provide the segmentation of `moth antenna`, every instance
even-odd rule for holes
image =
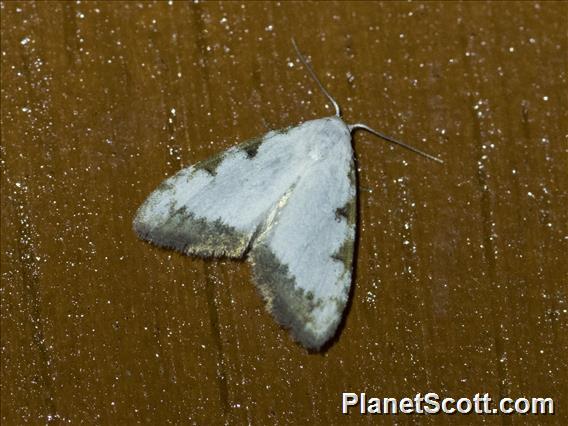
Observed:
[[[424,152],[416,148],[404,143],[394,139],[388,136],[373,129],[366,125],[361,123],[350,125],[348,126],[351,132],[352,132],[358,129],[365,130],[387,141],[398,145],[427,158],[443,164],[443,160],[431,155]]]
[[[341,117],[341,111],[339,105],[326,89],[316,75],[312,68],[307,61],[300,51],[298,47],[294,38],[290,38],[294,47],[298,57],[305,67],[311,76],[315,81],[321,90],[335,108],[335,112],[337,117]]]

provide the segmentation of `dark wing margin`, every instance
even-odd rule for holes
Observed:
[[[247,250],[252,235],[246,235],[227,225],[218,220],[213,222],[209,222],[201,218],[196,218],[184,208],[180,208],[166,221],[157,226],[138,220],[134,220],[134,230],[139,238],[161,247],[172,249],[188,255],[197,255],[203,257],[219,257],[242,258]]]
[[[253,274],[255,283],[266,304],[266,309],[275,319],[277,323],[289,330],[294,340],[310,351],[319,351],[334,336],[341,321],[348,300],[353,266],[357,212],[356,177],[354,165],[352,160],[348,177],[353,193],[346,204],[334,212],[339,220],[345,220],[353,231],[350,237],[346,238],[338,251],[329,256],[331,262],[341,262],[344,268],[343,278],[347,285],[342,288],[329,288],[338,293],[325,299],[315,297],[312,291],[306,291],[298,285],[287,265],[283,264],[261,237],[258,241],[254,241],[249,255],[249,259],[253,266]],[[322,329],[317,332],[309,325],[318,323],[318,316],[323,308],[323,304],[328,304],[335,313]]]

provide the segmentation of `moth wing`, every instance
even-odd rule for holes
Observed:
[[[133,222],[133,228],[139,237],[162,247],[171,248],[186,254],[217,257],[222,256],[237,258],[242,257],[248,248],[251,240],[269,213],[298,177],[306,160],[305,145],[294,141],[301,140],[304,125],[280,131],[270,132],[261,138],[240,144],[206,160],[186,168],[164,181],[146,200],[139,209]]]
[[[140,207],[133,223],[134,229],[141,239],[191,255],[242,257],[252,243],[251,257],[256,282],[267,303],[267,307],[279,323],[290,328],[294,337],[306,348],[317,350],[335,333],[348,299],[354,248],[356,212],[356,184],[349,129],[340,119],[334,117],[310,121],[284,131],[270,132],[261,139],[236,146],[219,155],[184,169],[161,184]]]
[[[348,298],[352,275],[352,267],[356,226],[356,178],[349,135],[337,150],[332,149],[326,159],[315,163],[302,175],[293,188],[281,202],[281,206],[266,224],[264,230],[253,243],[249,258],[252,263],[255,281],[267,304],[267,308],[280,324],[290,329],[293,337],[309,350],[318,350],[334,335],[342,317]]]

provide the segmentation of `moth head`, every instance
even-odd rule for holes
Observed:
[[[441,159],[427,153],[407,144],[393,138],[373,129],[368,125],[361,123],[355,123],[357,124],[348,125],[349,132],[353,132],[356,130],[364,130],[388,142],[391,142],[436,162],[443,163]],[[308,62],[300,50],[294,38],[292,38],[291,41],[298,57],[310,75],[335,109],[335,116],[341,120],[341,109],[338,103],[325,88]]]

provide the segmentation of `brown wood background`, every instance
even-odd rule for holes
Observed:
[[[568,359],[567,204],[567,3],[108,3],[2,2],[2,31],[1,356],[1,421],[7,425],[49,422],[103,424],[333,424],[354,423],[405,424],[566,424]],[[446,160],[442,166],[362,133],[353,137],[359,170],[359,232],[354,289],[342,329],[329,349],[321,354],[306,354],[266,313],[244,262],[192,259],[140,242],[130,229],[134,212],[153,188],[177,169],[268,131],[332,113],[296,59],[289,39],[294,35],[328,88],[343,106],[346,122],[363,121]],[[365,392],[374,396],[402,397],[430,391],[454,398],[488,392],[493,397],[554,397],[557,411],[555,416],[341,416],[341,391]]]

